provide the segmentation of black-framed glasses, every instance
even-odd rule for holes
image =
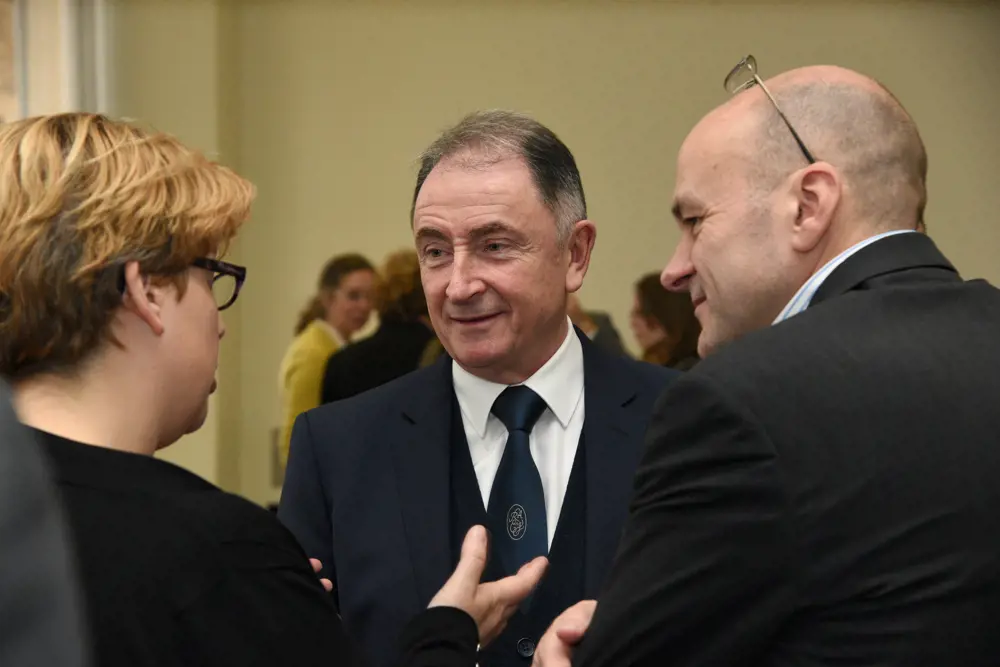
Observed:
[[[814,164],[816,160],[806,146],[795,129],[782,111],[774,98],[758,74],[756,60],[752,55],[747,55],[729,72],[724,81],[724,87],[729,93],[734,95],[755,85],[759,85],[792,135],[801,151],[810,164]]]
[[[205,269],[213,272],[212,288],[219,311],[225,310],[235,302],[246,278],[247,268],[217,259],[207,258],[197,258],[192,261],[193,266]]]

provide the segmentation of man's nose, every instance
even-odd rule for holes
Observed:
[[[666,290],[677,292],[683,292],[688,290],[690,281],[695,273],[694,265],[691,260],[691,242],[685,234],[678,244],[670,260],[663,270],[660,277],[661,283]]]

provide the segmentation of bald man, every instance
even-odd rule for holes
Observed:
[[[703,330],[698,350],[706,360],[667,390],[655,408],[620,550],[573,663],[587,667],[635,665],[962,666],[997,665],[1000,657],[1000,292],[983,281],[964,281],[919,227],[925,203],[926,154],[915,124],[896,99],[879,84],[855,72],[823,66],[790,72],[763,83],[742,72],[748,83],[695,127],[679,152],[674,207],[682,238],[661,279],[669,289],[690,291]],[[535,654],[542,665],[558,665],[594,610],[584,604],[556,623]]]

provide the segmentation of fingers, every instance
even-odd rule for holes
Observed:
[[[587,600],[579,603],[570,608],[557,618],[552,627],[557,637],[562,641],[572,645],[578,643],[583,637],[587,630],[596,610],[597,603],[593,600]]]
[[[518,605],[539,583],[547,570],[548,562],[545,557],[538,557],[521,567],[517,574],[500,580],[491,584],[493,594],[500,603],[512,606]]]
[[[470,582],[474,585],[478,584],[480,580],[487,561],[488,549],[487,533],[483,526],[473,526],[468,532],[463,542],[460,559],[453,575],[454,578]]]
[[[309,561],[315,573],[319,574],[322,569],[322,564],[320,560],[312,558],[310,558]]]
[[[590,600],[578,603],[561,614],[552,624],[539,643],[533,658],[532,667],[570,667],[573,648],[583,637],[596,609],[596,601]]]
[[[331,580],[325,578],[321,578],[320,581],[327,593],[331,593],[333,589],[333,585]]]
[[[488,537],[485,528],[481,526],[475,526],[468,531],[463,543],[459,562],[451,576],[430,602],[430,607],[445,606],[453,606],[467,611],[479,623],[481,619],[473,607],[477,588],[481,579],[486,563],[488,551]]]

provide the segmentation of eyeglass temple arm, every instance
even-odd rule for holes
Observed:
[[[816,160],[806,146],[771,94],[758,75],[754,73],[754,80],[767,96],[782,120],[790,132],[802,152],[810,164],[814,164]]]

